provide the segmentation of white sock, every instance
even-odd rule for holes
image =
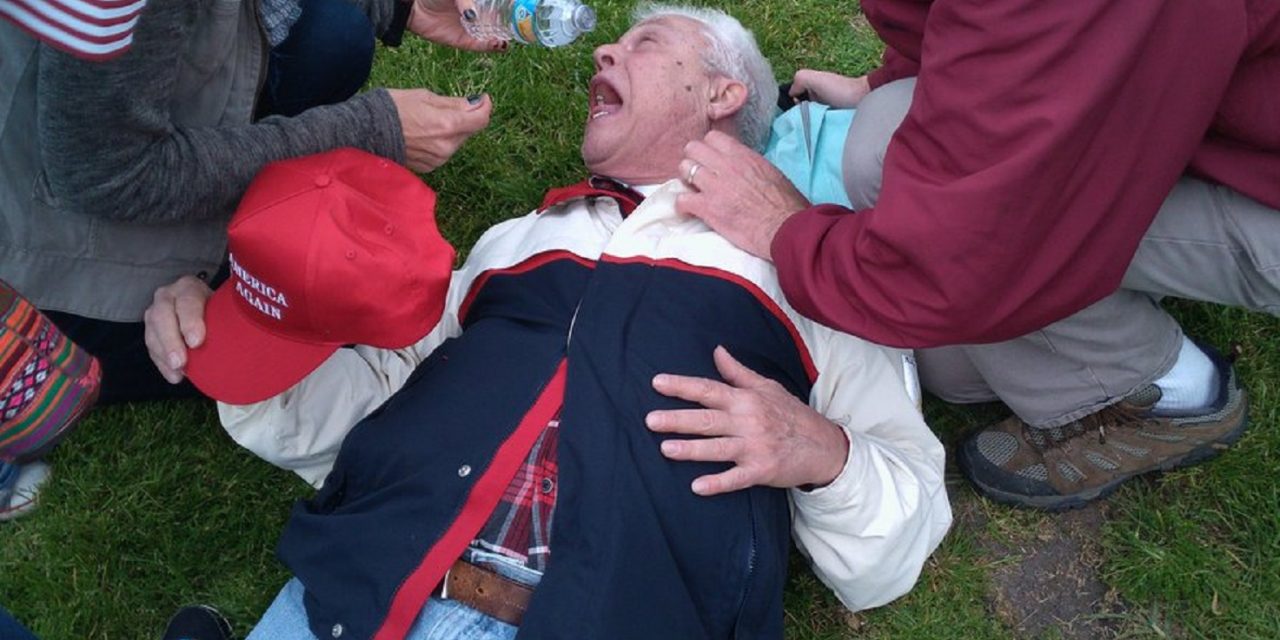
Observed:
[[[1155,406],[1156,411],[1174,413],[1187,412],[1208,408],[1217,397],[1219,389],[1219,378],[1217,369],[1211,359],[1188,338],[1184,336],[1178,357],[1172,369],[1153,383],[1162,390],[1162,396]]]

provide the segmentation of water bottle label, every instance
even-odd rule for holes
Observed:
[[[537,42],[534,21],[538,0],[514,0],[512,12],[512,25],[515,38],[524,44],[533,44]]]

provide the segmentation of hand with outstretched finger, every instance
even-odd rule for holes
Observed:
[[[493,104],[486,94],[468,98],[440,96],[426,89],[394,89],[388,91],[397,110],[404,139],[405,165],[416,172],[429,172],[439,167],[455,153],[469,137],[488,126]]]
[[[646,424],[653,432],[701,437],[688,439],[667,439],[661,443],[661,453],[673,460],[731,462],[734,466],[725,472],[696,478],[691,487],[694,493],[706,496],[735,491],[757,485],[785,488],[828,485],[841,473],[848,455],[849,442],[844,430],[797,399],[776,382],[758,374],[732,357],[724,347],[717,347],[712,357],[725,382],[702,378],[663,374],[654,377],[653,386],[659,393],[702,405],[700,409],[659,410],[648,413]]]

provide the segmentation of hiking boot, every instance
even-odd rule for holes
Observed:
[[[981,493],[998,502],[1053,511],[1076,508],[1113,492],[1119,485],[1130,478],[1153,471],[1165,471],[1206,461],[1239,439],[1247,426],[1247,394],[1239,384],[1233,367],[1214,350],[1205,349],[1219,371],[1219,395],[1210,407],[1194,415],[1163,414],[1154,408],[1162,393],[1156,385],[1145,386],[1117,403],[1066,425],[1046,429],[1034,428],[1013,416],[967,438],[956,456],[962,471]]]
[[[37,502],[37,496],[41,486],[48,480],[50,473],[50,466],[43,462],[36,462],[20,465],[12,463],[0,462],[0,522],[16,518],[34,509]]]
[[[181,608],[170,620],[163,635],[161,640],[232,640],[232,635],[231,625],[217,609],[206,605],[194,605]]]

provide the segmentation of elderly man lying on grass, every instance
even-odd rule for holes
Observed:
[[[678,174],[684,146],[715,129],[759,147],[766,136],[777,93],[770,67],[743,26],[722,12],[649,6],[617,42],[597,48],[582,155],[592,180],[551,192],[540,210],[489,229],[451,280],[443,318],[425,339],[408,349],[343,348],[291,389],[259,404],[219,406],[223,423],[238,443],[322,486],[316,498],[297,506],[280,542],[279,555],[296,577],[286,585],[249,638],[680,638],[780,638],[789,532],[820,577],[851,610],[881,605],[907,592],[952,520],[943,484],[943,449],[920,415],[913,370],[904,355],[805,320],[786,304],[771,265],[735,248],[699,221],[676,213],[675,201],[697,177]],[[160,291],[149,317],[159,367],[169,349],[182,349],[182,330],[200,332],[207,287],[189,278]],[[483,501],[479,486],[498,478],[506,488],[500,500]],[[741,413],[787,415],[803,415],[790,423],[736,419]]]

